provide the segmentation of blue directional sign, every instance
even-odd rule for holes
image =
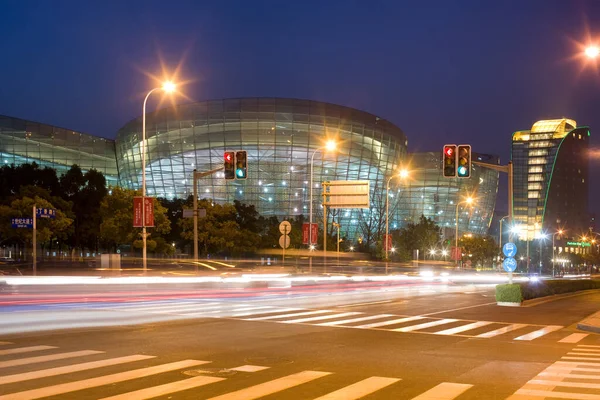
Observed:
[[[502,264],[505,271],[509,272],[513,272],[516,270],[517,266],[517,261],[512,257],[508,257],[504,259],[503,264]]]
[[[56,211],[55,209],[41,208],[37,208],[36,213],[37,217],[42,218],[55,218],[56,216]]]
[[[12,218],[11,221],[12,228],[33,228],[33,218]]]
[[[517,253],[517,246],[513,243],[509,242],[505,244],[504,244],[503,248],[502,248],[504,256],[507,257],[514,257]]]

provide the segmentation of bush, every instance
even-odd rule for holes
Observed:
[[[513,284],[504,284],[496,286],[496,302],[520,302],[531,299],[559,294],[568,293],[584,290],[596,289],[600,289],[600,281],[594,280],[553,280],[549,281],[542,281]]]

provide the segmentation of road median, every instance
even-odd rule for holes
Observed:
[[[536,303],[540,303],[544,300],[552,298],[559,295],[565,295],[583,291],[600,289],[600,280],[553,280],[543,281],[542,280],[518,283],[496,285],[496,300],[498,305],[505,306],[517,306],[526,305],[530,306]]]

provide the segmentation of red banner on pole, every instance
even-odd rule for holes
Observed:
[[[392,235],[390,234],[384,234],[384,240],[383,244],[384,248],[384,251],[389,251],[391,250],[393,245],[392,240]]]
[[[451,254],[451,259],[456,261],[457,260],[461,260],[462,256],[462,248],[460,247],[452,247]]]
[[[145,205],[144,203],[145,211],[145,226],[148,227],[154,227],[154,217],[153,198],[151,197],[145,197]]]
[[[134,197],[133,206],[133,227],[141,227],[143,226],[142,215],[142,206],[143,202],[142,197]]]
[[[144,197],[139,196],[134,197],[133,210],[133,227],[143,227],[144,225],[147,227],[154,227],[154,221],[153,198],[149,197]],[[145,218],[145,224],[143,224],[143,215]],[[142,206],[144,209],[143,211]]]
[[[303,244],[308,244],[309,242],[309,223],[303,223],[302,229],[303,239]],[[318,224],[313,222],[312,227],[312,234],[310,238],[312,242],[311,244],[316,244],[318,240]]]

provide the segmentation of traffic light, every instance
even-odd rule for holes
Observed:
[[[235,152],[231,151],[228,151],[224,152],[224,175],[226,180],[231,180],[235,179]]]
[[[245,151],[238,151],[237,150],[235,159],[236,163],[235,167],[235,175],[236,179],[246,179],[247,177],[247,152]]]
[[[456,159],[456,150],[457,146],[453,144],[449,145],[445,145],[443,149],[443,177],[456,177],[456,168],[457,164]]]
[[[458,159],[457,176],[460,178],[469,178],[471,174],[471,145],[459,145],[457,150],[458,154]]]

